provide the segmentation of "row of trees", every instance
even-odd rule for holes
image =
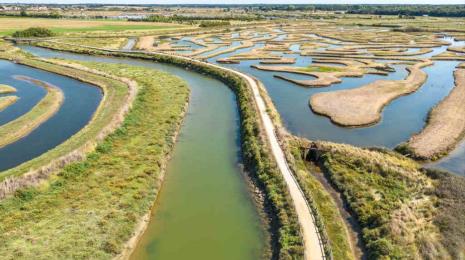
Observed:
[[[314,11],[318,10],[323,11],[336,11],[345,12],[353,14],[363,14],[386,15],[395,15],[418,16],[425,15],[443,17],[465,17],[465,4],[461,5],[354,5],[332,4],[318,4],[314,5],[268,5],[256,6],[252,5],[244,8],[251,9],[255,9],[263,11],[281,10],[282,11],[292,11],[296,10],[301,11]]]
[[[441,17],[465,17],[465,4],[463,5],[358,5],[350,6],[346,13],[357,14],[363,14],[386,15],[392,15],[415,16],[420,16],[425,15]]]
[[[201,23],[205,21],[229,21],[233,20],[250,21],[259,20],[263,18],[251,15],[231,16],[211,17],[213,16],[192,16],[174,15],[170,16],[156,15],[152,15],[142,19],[127,19],[130,21],[139,21],[160,22],[171,23],[171,22],[192,24]]]

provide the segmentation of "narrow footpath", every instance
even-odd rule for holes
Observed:
[[[289,189],[290,194],[293,201],[301,228],[304,244],[304,255],[306,260],[321,260],[326,259],[320,235],[316,226],[314,217],[311,209],[303,193],[288,164],[275,132],[275,127],[269,115],[264,101],[259,92],[259,86],[253,78],[245,74],[238,71],[198,60],[182,56],[156,52],[143,51],[121,50],[98,48],[74,44],[65,44],[67,45],[87,48],[116,53],[136,53],[166,55],[195,62],[198,62],[211,67],[231,72],[241,77],[247,81],[253,92],[254,100],[259,110],[261,118],[271,150],[279,168]]]
[[[264,101],[259,92],[259,87],[253,78],[243,73],[230,69],[211,64],[205,63],[211,66],[235,73],[236,74],[247,80],[252,89],[254,95],[254,99],[259,111],[273,155],[286,182],[296,210],[301,227],[303,239],[304,239],[305,259],[310,260],[321,260],[325,259],[322,242],[317,228],[315,222],[315,220],[309,205],[288,164],[283,151],[279,144],[278,139],[275,133],[275,128],[269,115]]]

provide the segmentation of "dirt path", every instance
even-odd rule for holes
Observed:
[[[324,253],[322,241],[315,223],[315,220],[310,207],[304,195],[291,171],[285,158],[284,152],[279,144],[278,139],[275,133],[275,128],[270,116],[267,112],[267,108],[264,101],[259,92],[259,87],[256,81],[251,77],[243,73],[216,65],[204,62],[194,59],[177,55],[169,55],[174,57],[201,63],[208,66],[231,72],[241,77],[247,81],[252,89],[255,102],[259,110],[260,114],[273,155],[288,187],[299,221],[304,242],[304,251],[305,259],[310,260],[321,260],[326,259]],[[73,46],[83,47],[117,53],[137,53],[167,55],[166,53],[138,51],[128,51],[107,49],[71,44],[66,44]]]
[[[249,84],[252,90],[254,99],[259,111],[273,155],[288,187],[298,217],[304,242],[304,255],[307,260],[321,260],[326,259],[324,253],[323,246],[310,206],[306,200],[303,192],[289,167],[283,151],[278,141],[278,139],[275,133],[275,128],[270,116],[267,111],[267,108],[263,99],[259,91],[259,87],[256,81],[251,77],[243,73],[216,65],[180,56],[172,55],[178,58],[186,59],[191,61],[200,62],[208,66],[231,72],[245,79]]]
[[[275,128],[269,115],[264,101],[259,92],[259,86],[253,78],[243,73],[230,69],[211,64],[205,63],[210,66],[218,68],[234,73],[247,80],[252,89],[254,95],[254,99],[259,111],[273,155],[286,182],[296,210],[301,227],[302,233],[304,240],[305,259],[312,260],[321,259],[325,259],[323,248],[315,221],[310,208],[301,189],[300,188],[289,167],[275,132]]]

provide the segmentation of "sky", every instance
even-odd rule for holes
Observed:
[[[219,4],[217,3],[226,4],[250,4],[255,3],[278,4],[319,4],[323,3],[330,4],[368,4],[372,3],[381,4],[465,4],[465,0],[220,0],[222,1],[214,0],[128,0],[124,1],[120,0],[0,0],[0,3],[66,3],[70,4],[79,3],[93,3],[116,4]]]

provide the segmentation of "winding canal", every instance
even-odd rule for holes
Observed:
[[[172,66],[138,60],[90,56],[59,52],[24,45],[23,49],[41,57],[58,57],[78,60],[130,64],[162,70],[179,76],[188,82],[192,92],[189,110],[171,161],[167,170],[166,179],[157,201],[150,224],[132,256],[133,259],[187,259],[256,259],[260,257],[264,244],[260,221],[238,166],[240,162],[239,129],[239,118],[233,93],[221,83],[207,77]],[[255,77],[262,81],[279,112],[285,125],[293,134],[311,139],[319,139],[352,144],[360,146],[381,146],[391,148],[406,140],[424,127],[427,115],[431,108],[448,95],[454,85],[453,70],[459,62],[451,61],[435,61],[435,65],[423,69],[429,76],[424,85],[417,92],[396,99],[384,109],[382,121],[370,127],[356,128],[347,128],[334,125],[328,118],[314,114],[308,106],[308,100],[314,94],[321,92],[355,88],[379,79],[399,80],[406,77],[405,65],[395,65],[395,71],[386,76],[376,75],[366,75],[360,78],[343,78],[343,82],[324,88],[304,88],[285,81],[276,79],[272,75],[283,75],[298,79],[308,79],[308,76],[285,73],[260,71],[249,67],[260,61],[250,60],[235,64],[220,64],[223,66],[239,70]],[[460,174],[465,174],[465,144],[461,144],[452,154],[434,165]],[[249,51],[251,49],[263,46],[259,41],[254,47],[242,49],[207,59],[213,64],[218,59]],[[298,59],[294,66],[310,65],[312,57],[301,56],[295,53],[284,56]],[[445,47],[441,47],[434,50],[436,54]],[[292,45],[293,50],[298,50],[300,46]],[[240,43],[232,41],[231,45],[236,46]]]
[[[23,49],[41,57],[58,57],[77,60],[127,64],[146,67],[168,72],[184,79],[188,84],[191,90],[189,109],[171,160],[168,166],[165,180],[155,206],[152,219],[133,255],[132,259],[258,259],[263,252],[264,242],[264,235],[259,215],[250,195],[240,167],[239,117],[238,110],[233,92],[221,82],[202,75],[169,65],[131,59],[126,59],[90,56],[59,52],[28,46],[22,46]]]

